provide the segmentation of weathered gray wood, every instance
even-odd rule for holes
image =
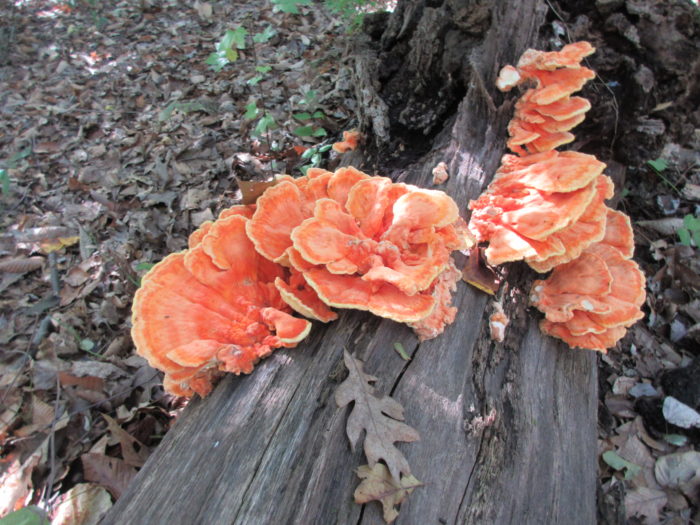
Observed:
[[[366,362],[366,371],[379,377],[378,390],[393,394],[406,408],[406,421],[421,433],[421,442],[400,445],[417,477],[427,485],[415,491],[403,506],[397,524],[472,523],[549,523],[586,524],[595,522],[596,452],[596,371],[593,353],[573,350],[539,334],[535,313],[527,311],[522,289],[533,277],[513,264],[504,301],[513,322],[505,344],[494,344],[487,336],[488,297],[470,287],[461,286],[454,299],[461,313],[441,337],[419,345],[409,328],[359,312],[346,312],[330,326],[316,326],[309,340],[295,349],[280,351],[259,365],[251,376],[225,379],[209,398],[192,402],[123,496],[104,519],[105,524],[203,523],[280,524],[382,523],[379,505],[354,505],[351,495],[359,482],[353,470],[365,461],[360,450],[351,453],[344,431],[348,411],[336,409],[332,394],[343,375],[342,352],[345,347]],[[514,60],[527,46],[536,44],[537,30],[543,19],[542,5],[536,0],[498,3],[493,9],[491,28],[473,49],[471,64],[487,83],[473,77],[456,117],[434,141],[434,149],[406,173],[406,181],[430,187],[430,169],[441,159],[449,164],[451,177],[444,189],[463,206],[478,194],[496,167],[503,151],[505,124],[510,117],[510,108],[493,111],[503,97],[489,88],[501,64]],[[404,362],[391,347],[400,341],[413,358]],[[490,92],[497,102],[488,102],[486,92]]]

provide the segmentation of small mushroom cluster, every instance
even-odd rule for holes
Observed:
[[[518,155],[505,155],[493,181],[479,198],[469,204],[472,214],[469,228],[480,241],[490,241],[485,254],[490,264],[495,265],[523,259],[538,272],[545,272],[580,255],[585,247],[602,238],[605,226],[605,200],[613,196],[612,181],[602,173],[606,165],[591,155],[570,151],[559,152],[553,148],[574,140],[569,130],[582,121],[590,105],[586,99],[570,96],[595,74],[591,70],[580,65],[581,60],[595,50],[587,41],[564,46],[560,52],[525,51],[517,67],[507,66],[502,69],[496,86],[505,91],[526,81],[534,81],[537,87],[528,89],[516,105],[515,115],[508,128],[511,137],[507,146]]]
[[[526,81],[534,81],[535,87],[527,90],[516,104],[515,116],[508,126],[509,136],[508,146],[516,155],[505,155],[495,177],[483,194],[469,205],[472,212],[469,228],[480,241],[490,241],[485,253],[488,263],[495,265],[511,261],[523,260],[539,273],[555,270],[547,280],[535,282],[530,301],[547,315],[540,328],[546,333],[562,339],[570,345],[603,351],[616,344],[630,325],[643,316],[640,307],[644,300],[644,276],[632,260],[633,236],[628,217],[607,207],[605,201],[613,196],[614,184],[603,172],[605,165],[593,156],[571,151],[560,152],[554,148],[572,141],[574,137],[569,131],[584,119],[590,104],[586,99],[570,96],[596,75],[591,70],[580,65],[581,60],[595,50],[587,41],[566,45],[558,52],[525,51],[516,67],[506,65],[500,73],[496,86],[504,92]]]
[[[545,314],[545,319],[540,322],[540,329],[545,333],[563,340],[571,347],[576,346],[605,352],[607,348],[614,346],[625,334],[627,328],[644,316],[640,308],[645,299],[645,278],[638,266],[631,258],[634,250],[633,234],[629,219],[625,214],[608,208],[605,236],[602,240],[586,248],[578,258],[570,262],[557,266],[548,279],[535,281],[530,296],[530,302]]]
[[[252,205],[238,205],[223,211],[216,221],[206,222],[190,236],[188,249],[165,258],[148,272],[135,296],[132,311],[132,336],[138,352],[153,366],[165,372],[164,389],[176,395],[208,394],[215,379],[223,373],[251,373],[256,362],[279,347],[293,347],[310,332],[311,322],[291,315],[294,311],[325,323],[338,318],[331,307],[360,309],[410,325],[422,340],[435,337],[455,318],[456,308],[450,306],[452,293],[461,275],[451,260],[451,251],[469,248],[472,240],[453,200],[442,192],[422,189],[381,177],[371,177],[349,166],[333,172],[311,168],[303,178],[283,176]]]

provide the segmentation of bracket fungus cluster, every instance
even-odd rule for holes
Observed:
[[[283,176],[252,205],[238,205],[223,211],[216,221],[205,223],[190,236],[188,249],[168,256],[148,272],[134,298],[132,336],[138,351],[153,366],[165,372],[164,385],[167,391],[178,395],[207,394],[220,373],[251,373],[255,363],[278,347],[293,347],[308,334],[312,323],[291,314],[295,313],[327,323],[338,316],[330,307],[360,309],[410,325],[421,339],[436,337],[454,318],[457,310],[449,304],[460,275],[450,257],[451,251],[469,248],[472,239],[454,201],[443,192],[424,189],[365,174],[349,166],[333,172],[311,168],[303,178]]]
[[[540,324],[541,330],[545,333],[561,339],[569,345],[596,350],[603,352],[617,343],[625,334],[627,328],[644,316],[640,308],[645,299],[645,278],[637,264],[631,259],[634,247],[633,235],[629,219],[624,213],[608,209],[607,214],[607,225],[604,238],[585,249],[577,259],[556,267],[548,279],[535,281],[530,296],[530,302],[546,315]]]
[[[490,242],[484,254],[491,266],[522,259],[537,272],[544,273],[554,269],[553,275],[546,281],[538,281],[532,293],[532,302],[548,315],[541,325],[543,331],[564,340],[571,346],[602,350],[614,345],[624,335],[626,327],[642,316],[639,308],[644,300],[644,278],[635,262],[630,260],[633,248],[632,231],[627,217],[608,208],[604,202],[614,194],[613,182],[603,172],[605,165],[593,156],[573,151],[559,151],[554,149],[574,140],[570,130],[583,121],[590,104],[585,98],[571,96],[596,74],[580,64],[583,59],[595,51],[587,41],[566,45],[558,52],[543,52],[530,49],[523,53],[516,67],[504,66],[496,83],[503,92],[524,83],[535,84],[517,101],[514,117],[508,125],[509,138],[507,145],[514,154],[506,154],[493,180],[479,198],[469,204],[472,213],[469,228],[479,241]],[[560,310],[552,311],[547,302],[552,293]],[[595,284],[591,292],[595,297],[578,293]],[[615,234],[625,241],[613,248]],[[633,291],[622,298],[620,290],[626,287]],[[576,292],[561,285],[567,281]]]
[[[508,147],[517,155],[505,154],[494,179],[478,200],[470,202],[472,215],[469,227],[479,240],[490,242],[485,254],[489,264],[495,265],[523,259],[538,272],[545,272],[580,255],[586,246],[601,239],[605,228],[605,200],[613,196],[613,183],[603,172],[605,165],[593,156],[573,151],[558,151],[554,148],[572,141],[574,137],[569,131],[583,120],[590,105],[585,98],[570,96],[595,74],[579,63],[595,50],[587,41],[568,45],[556,52],[525,51],[516,67],[504,66],[496,85],[504,91],[528,81],[536,83],[517,101],[515,114],[508,127],[510,136]]]

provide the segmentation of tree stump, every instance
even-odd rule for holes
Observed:
[[[339,319],[327,326],[317,325],[298,349],[280,350],[257,366],[252,376],[227,377],[206,400],[193,400],[103,523],[146,524],[161,523],[318,524],[383,523],[379,504],[355,505],[352,495],[359,482],[354,469],[366,462],[360,446],[352,453],[345,432],[348,409],[337,409],[332,395],[344,376],[343,349],[366,361],[365,371],[379,377],[377,389],[396,398],[405,408],[406,422],[420,432],[421,441],[398,445],[410,463],[414,475],[424,483],[403,503],[396,524],[499,523],[595,523],[596,507],[597,374],[594,353],[574,350],[538,332],[537,314],[527,311],[527,291],[535,275],[520,264],[506,266],[504,306],[511,321],[504,344],[491,341],[488,334],[489,296],[462,284],[453,298],[460,314],[440,337],[420,344],[408,327],[356,311],[343,311]],[[501,65],[514,62],[527,47],[538,47],[537,33],[546,9],[538,0],[491,2],[442,2],[401,1],[379,42],[369,43],[358,55],[358,92],[363,118],[383,143],[384,152],[399,151],[398,142],[405,145],[403,158],[412,162],[397,178],[424,187],[432,187],[431,170],[440,160],[448,163],[450,179],[441,187],[463,207],[483,190],[505,151],[505,125],[511,117],[513,95],[500,95],[492,85]],[[399,341],[412,359],[405,362],[392,347]]]

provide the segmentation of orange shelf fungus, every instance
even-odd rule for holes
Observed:
[[[352,151],[356,149],[360,140],[363,138],[359,131],[355,130],[348,131],[343,131],[343,140],[339,142],[334,143],[332,147],[333,150],[339,153],[344,153],[348,151]]]
[[[465,222],[459,216],[457,205],[445,193],[394,182],[387,178],[370,176],[352,167],[345,167],[334,173],[310,170],[305,178],[285,180],[269,190],[258,200],[256,210],[247,227],[247,233],[262,255],[291,269],[290,281],[279,278],[275,283],[283,299],[295,310],[305,316],[324,321],[332,320],[337,315],[328,307],[360,309],[404,323],[417,323],[433,315],[427,328],[415,328],[421,338],[433,337],[454,319],[450,294],[458,277],[454,277],[450,255],[453,250],[466,249],[473,243]],[[297,209],[293,212],[284,211],[290,202]]]
[[[631,254],[628,241],[632,239],[632,229],[621,212],[609,210],[606,232],[602,240],[589,246],[577,259],[556,267],[548,279],[534,282],[530,297],[531,303],[546,315],[540,326],[543,332],[563,340],[570,345],[604,352],[625,335],[627,328],[643,317],[641,307],[645,300],[645,278],[637,264],[629,258]],[[612,239],[615,243],[620,238],[624,239],[624,253],[614,244],[608,243]]]
[[[549,279],[536,281],[531,291],[530,302],[546,314],[540,326],[543,332],[562,339],[570,345],[602,351],[615,345],[631,325],[643,316],[640,308],[645,298],[643,273],[631,259],[634,245],[629,217],[606,207],[605,201],[613,196],[613,183],[603,172],[605,165],[594,157],[577,152],[559,152],[554,149],[573,140],[570,130],[584,120],[590,104],[586,99],[571,95],[596,75],[581,65],[581,60],[595,51],[587,41],[566,45],[558,52],[525,51],[515,67],[504,66],[495,84],[502,92],[528,82],[532,85],[517,102],[514,117],[508,125],[508,146],[516,155],[505,155],[493,180],[483,194],[469,204],[472,214],[468,227],[479,241],[489,241],[485,255],[490,265],[523,260],[541,274],[554,269]]]
[[[274,283],[285,275],[285,269],[258,254],[245,231],[250,209],[238,208],[222,214],[221,218],[202,227],[190,237],[190,249],[169,256],[153,267],[143,279],[141,287],[136,293],[132,309],[132,336],[138,353],[145,357],[151,365],[165,372],[164,386],[168,392],[178,395],[208,394],[215,379],[223,373],[250,373],[258,360],[268,355],[276,348],[294,346],[308,334],[311,325],[308,321],[291,316]]]
[[[591,104],[586,99],[570,96],[595,74],[580,64],[581,60],[595,50],[588,42],[577,42],[563,47],[559,52],[544,52],[528,49],[521,57],[516,67],[506,66],[502,70],[496,85],[504,92],[529,80],[536,84],[518,100],[514,117],[508,128],[510,135],[508,147],[518,155],[505,155],[493,180],[483,194],[469,205],[472,212],[469,228],[479,241],[489,241],[485,254],[490,265],[497,265],[506,262],[524,260],[536,271],[544,272],[578,257],[587,246],[602,239],[606,217],[604,201],[612,197],[613,185],[609,178],[602,173],[606,165],[591,155],[570,151],[558,152],[555,148],[573,140],[574,136],[568,131],[583,120]]]
[[[559,52],[543,52],[529,49],[524,52],[516,67],[506,65],[500,72],[496,85],[501,91],[508,91],[514,87],[529,81],[535,84],[534,88],[528,90],[516,103],[515,114],[508,127],[509,136],[508,147],[521,156],[550,150],[573,141],[574,137],[569,131],[583,121],[590,106],[588,101],[579,97],[571,97],[572,93],[581,89],[586,82],[596,76],[592,70],[580,65],[581,60],[596,50],[587,42],[578,42],[563,47]]]

